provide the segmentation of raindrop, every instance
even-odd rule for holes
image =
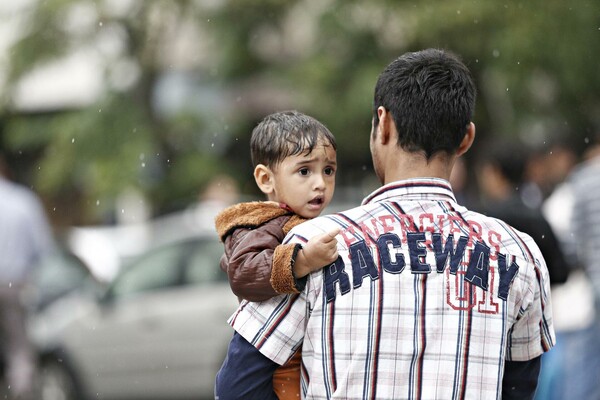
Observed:
[[[145,168],[146,165],[145,162],[142,162],[141,165],[142,168]]]
[[[590,141],[588,137],[585,137],[584,139],[584,143],[587,144],[589,144]]]
[[[98,23],[101,28],[103,26],[103,22],[101,21]]]
[[[74,143],[75,142],[75,138],[72,138],[71,143]]]
[[[496,49],[494,49],[492,53],[492,54],[494,58],[498,58],[500,55],[500,51]]]
[[[461,10],[457,10],[457,14],[460,15],[461,14]]]
[[[96,206],[99,206],[100,204],[100,200],[96,200]]]
[[[125,212],[124,208],[123,210],[122,208],[121,213],[124,214]]]

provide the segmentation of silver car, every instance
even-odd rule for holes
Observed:
[[[226,322],[237,306],[238,300],[231,292],[226,276],[218,267],[223,248],[215,237],[208,236],[180,241],[149,251],[124,268],[100,297],[91,291],[64,296],[47,307],[33,319],[31,327],[33,338],[40,352],[41,396],[42,400],[104,399],[188,399],[213,398],[214,377],[225,356],[227,346],[233,332]]]

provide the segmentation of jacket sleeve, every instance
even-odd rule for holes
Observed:
[[[226,259],[221,261],[221,267],[226,270],[232,290],[238,297],[253,301],[263,301],[283,293],[297,293],[303,281],[296,282],[292,274],[292,266],[298,250],[286,245],[279,245],[285,236],[281,228],[282,221],[276,219],[254,229],[239,228],[226,238],[225,247],[229,249]]]
[[[297,255],[298,251],[302,248],[300,244],[289,243],[291,244],[282,244],[277,246],[274,251],[270,283],[277,293],[282,294],[287,294],[298,293],[304,289],[307,280],[307,276],[300,278],[295,278],[292,271]]]

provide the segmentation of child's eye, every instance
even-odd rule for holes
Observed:
[[[309,175],[309,171],[310,172],[308,168],[302,168],[298,171],[300,175],[305,176]]]
[[[335,174],[335,169],[332,167],[326,167],[324,171],[325,175],[330,176]]]

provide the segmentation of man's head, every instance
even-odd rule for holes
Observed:
[[[254,168],[255,181],[262,192],[266,194],[269,200],[284,203],[299,215],[308,218],[318,216],[331,200],[335,186],[336,158],[336,144],[334,136],[323,124],[311,117],[296,111],[285,111],[269,115],[260,122],[253,131],[251,139],[251,155]]]
[[[458,150],[473,117],[476,97],[476,90],[468,68],[453,54],[438,49],[428,49],[419,52],[407,53],[395,60],[380,74],[375,89],[373,108],[373,124],[376,129],[378,125],[381,106],[391,115],[398,134],[397,144],[405,151],[412,153],[423,153],[427,160],[440,151],[452,155]]]

